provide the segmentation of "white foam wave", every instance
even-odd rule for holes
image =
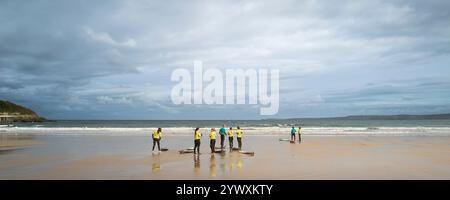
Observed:
[[[371,128],[363,127],[306,127],[301,129],[304,136],[343,135],[341,136],[350,135],[364,135],[371,136],[369,135],[416,136],[450,136],[450,127],[369,127]],[[150,135],[157,128],[100,128],[78,127],[0,127],[0,134],[21,134],[44,135],[121,135],[125,136],[130,135]],[[244,133],[248,135],[289,135],[290,131],[290,128],[282,127],[243,127]],[[163,134],[168,135],[190,135],[195,129],[191,127],[176,127],[174,128],[163,128]],[[204,133],[207,133],[210,129],[204,128],[200,130]]]

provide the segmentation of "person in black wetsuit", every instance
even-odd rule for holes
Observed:
[[[200,140],[202,135],[198,127],[195,129],[194,138],[194,154],[198,153],[199,155],[200,153]],[[196,151],[197,149],[197,153]]]

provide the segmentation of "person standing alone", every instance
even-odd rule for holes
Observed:
[[[161,151],[160,146],[160,141],[162,133],[162,129],[160,128],[158,128],[156,132],[155,130],[152,135],[153,141],[153,145],[152,150],[153,152],[155,148],[155,144],[159,145],[158,146],[158,150],[159,152]]]

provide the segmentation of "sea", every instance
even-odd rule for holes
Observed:
[[[159,127],[166,133],[170,135],[182,135],[190,134],[197,127],[206,132],[213,128],[221,128],[224,124],[226,128],[239,126],[247,133],[253,135],[283,135],[290,132],[292,126],[296,128],[301,127],[304,135],[318,136],[335,135],[343,136],[348,135],[385,135],[426,136],[450,136],[450,119],[428,120],[370,120],[366,119],[362,120],[348,119],[266,119],[264,120],[57,120],[40,123],[17,123],[6,125],[0,125],[0,134],[27,134],[50,135],[145,135],[152,134],[152,131]]]

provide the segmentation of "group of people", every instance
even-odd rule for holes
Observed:
[[[238,125],[236,131],[234,131],[232,127],[228,127],[230,128],[226,132],[225,125],[220,128],[219,132],[220,138],[220,151],[224,150],[225,137],[228,137],[229,143],[229,147],[230,151],[233,150],[234,136],[236,132],[236,136],[238,144],[238,149],[241,150],[242,148],[242,138],[243,132]],[[200,154],[200,149],[202,134],[199,127],[197,127],[194,132],[194,154]],[[153,140],[153,144],[152,151],[154,151],[156,144],[158,147],[158,151],[161,151],[160,144],[161,137],[162,133],[162,129],[158,128],[157,130],[153,132],[152,136]],[[211,128],[209,133],[211,154],[215,152],[216,138],[217,136],[215,128]],[[301,127],[298,127],[298,130],[292,127],[291,132],[291,141],[296,141],[296,134],[298,134],[298,140],[301,144]]]
[[[236,131],[234,131],[232,127],[230,127],[226,132],[225,126],[225,125],[220,128],[219,132],[220,138],[220,147],[221,151],[225,149],[224,148],[225,137],[228,137],[230,149],[230,151],[233,150],[234,136],[236,132],[236,136],[238,144],[238,149],[241,150],[242,148],[242,138],[243,132],[240,128],[239,126],[238,126]],[[200,130],[201,129],[197,127],[194,132],[194,154],[200,154],[200,149],[202,134]],[[153,144],[152,151],[154,151],[156,144],[158,147],[158,151],[161,151],[160,144],[161,137],[162,133],[162,129],[158,128],[157,130],[153,132],[152,136],[153,140]],[[211,128],[209,133],[211,154],[212,153],[214,153],[215,149],[217,133],[215,128]]]
[[[295,129],[295,127],[292,127],[291,132],[291,141],[295,141],[296,139],[296,133],[298,133],[299,144],[300,142],[301,144],[301,127],[298,127],[298,130]]]

